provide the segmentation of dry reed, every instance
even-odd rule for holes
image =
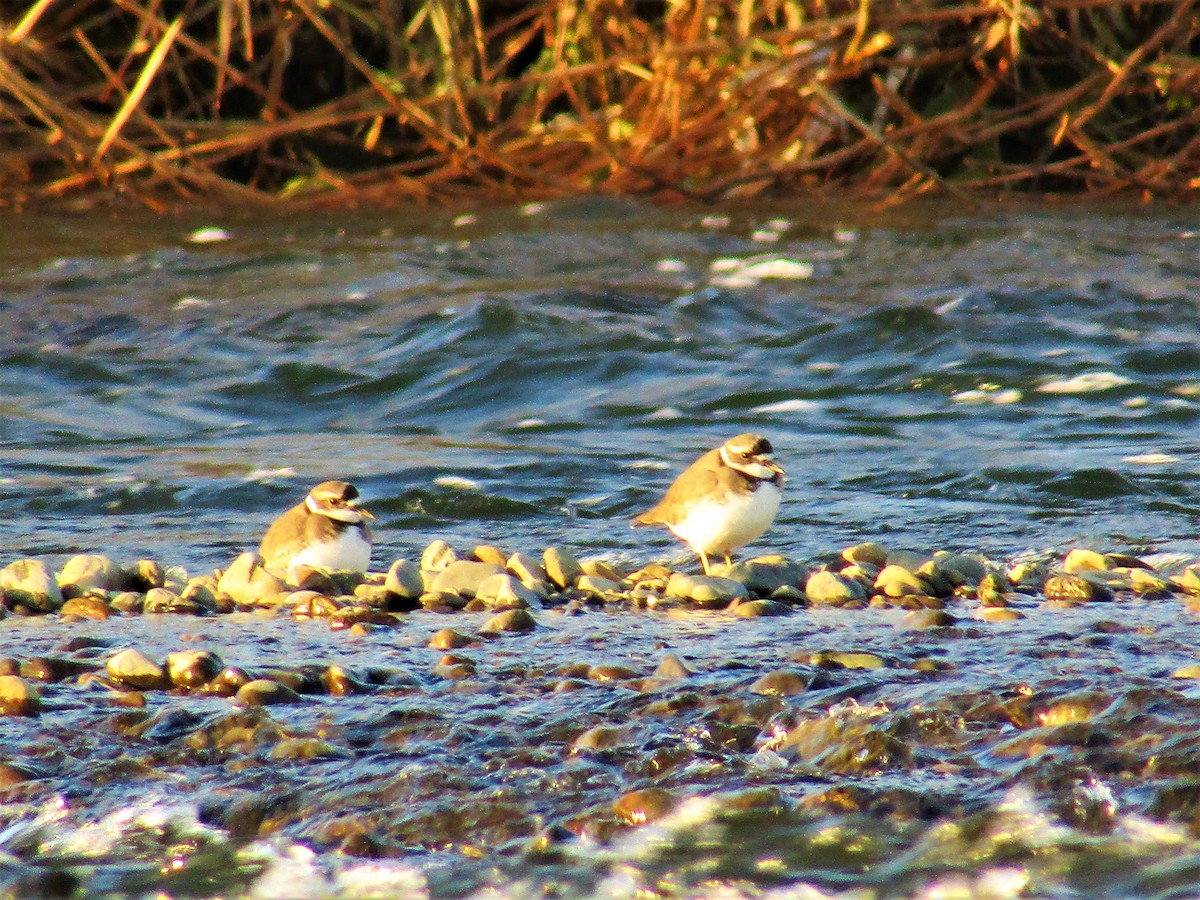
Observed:
[[[157,205],[163,196],[333,202],[546,196],[585,191],[715,200],[841,186],[902,198],[933,189],[957,193],[1020,189],[1188,195],[1200,187],[1200,40],[1196,0],[986,0],[950,2],[927,0],[402,0],[40,0],[6,4],[0,32],[0,194],[9,202],[112,188]]]

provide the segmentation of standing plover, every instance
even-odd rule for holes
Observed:
[[[756,434],[748,433],[730,439],[722,446],[705,453],[680,475],[655,507],[635,517],[634,525],[663,525],[688,544],[699,555],[705,574],[710,574],[709,555],[722,554],[729,566],[732,551],[756,539],[770,527],[779,510],[784,470],[772,460],[773,447],[767,439]]]
[[[365,571],[369,565],[371,549],[371,536],[365,521],[375,517],[359,505],[359,491],[351,484],[339,481],[327,481],[316,485],[302,502],[285,512],[270,526],[262,540],[259,550],[266,568],[291,576],[300,565],[319,569]]]

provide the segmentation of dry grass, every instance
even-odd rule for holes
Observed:
[[[5,4],[8,19],[0,22],[0,194],[9,201],[112,188],[158,204],[163,196],[331,202],[549,196],[580,191],[716,200],[772,192],[820,191],[839,184],[899,199],[919,192],[1021,189],[1185,195],[1200,188],[1200,33],[1195,0],[983,0],[979,2],[799,0],[183,0],[41,0]]]

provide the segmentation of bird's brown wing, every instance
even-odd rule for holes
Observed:
[[[656,506],[634,518],[634,525],[666,524],[678,520],[694,496],[709,494],[720,490],[720,475],[726,469],[719,464],[719,449],[713,449],[699,458],[674,481],[663,498]]]
[[[303,545],[305,538],[303,520],[309,518],[307,508],[301,503],[285,512],[271,524],[260,543],[259,553],[264,559],[264,565],[268,568],[285,568],[293,555]]]

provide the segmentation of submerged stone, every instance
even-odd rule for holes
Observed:
[[[237,701],[249,707],[299,703],[303,700],[296,691],[289,687],[276,681],[264,679],[255,679],[244,684],[237,690],[236,697]]]
[[[512,609],[500,613],[487,620],[480,628],[480,633],[485,635],[512,632],[526,632],[534,630],[537,625],[536,621],[526,609]]]
[[[140,690],[159,690],[168,687],[170,682],[163,667],[148,658],[138,650],[130,648],[119,652],[109,659],[106,666],[109,676],[116,682]]]
[[[662,788],[652,787],[625,793],[613,803],[613,811],[621,819],[630,824],[637,825],[655,821],[667,815],[676,805],[675,795]]]

